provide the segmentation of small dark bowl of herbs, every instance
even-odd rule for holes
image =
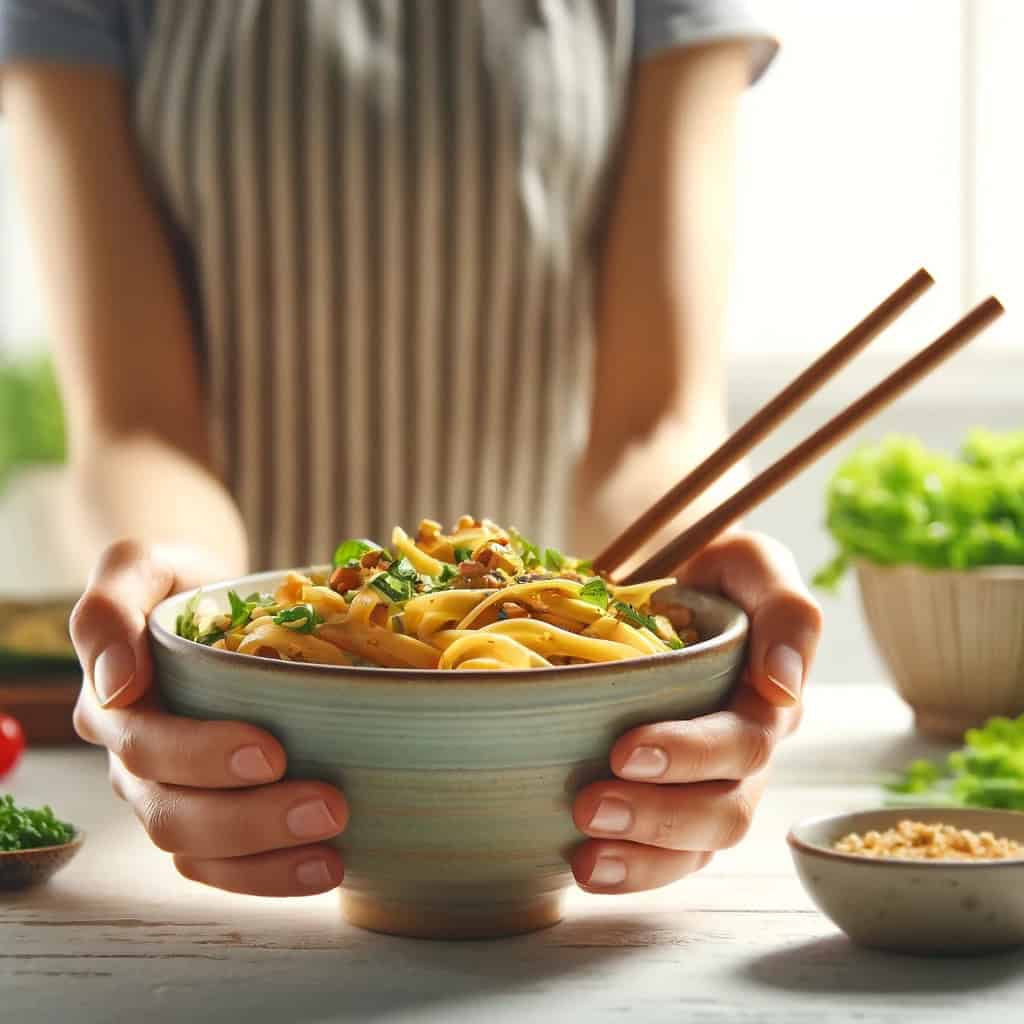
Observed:
[[[0,797],[0,890],[20,889],[46,882],[75,857],[84,842],[85,834],[71,825],[58,819],[49,805],[36,809],[18,806],[10,795]]]

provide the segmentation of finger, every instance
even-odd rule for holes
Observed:
[[[713,854],[706,851],[670,851],[619,841],[592,841],[584,844],[572,855],[571,866],[577,882],[585,891],[606,894],[636,892],[659,888],[700,870],[712,859]]]
[[[183,877],[219,889],[237,893],[270,897],[294,897],[326,892],[338,886],[344,877],[342,861],[337,851],[327,845],[311,845],[294,849],[227,859],[205,859],[180,855],[174,857],[175,866]]]
[[[767,767],[776,746],[794,728],[795,708],[778,708],[766,702],[748,687],[741,687],[730,709],[686,721],[663,722],[634,728],[622,735],[611,749],[610,765],[616,776],[623,779],[664,784],[673,784],[717,780],[738,780],[758,774]]]
[[[139,699],[149,686],[152,674],[151,659],[146,636],[146,617],[155,605],[170,593],[174,584],[174,571],[144,546],[132,541],[121,541],[109,547],[100,560],[83,595],[74,608],[70,621],[71,636],[87,681],[92,685],[101,706],[127,706]]]
[[[807,675],[815,655],[822,627],[822,612],[805,586],[791,553],[775,539],[745,531],[727,535],[705,548],[680,570],[679,581],[699,589],[717,590],[734,600],[747,612],[752,623],[748,667],[750,682],[767,701],[778,706],[791,706],[799,702]]]
[[[112,757],[114,784],[132,807],[153,843],[162,850],[205,860],[238,857],[280,849],[286,849],[332,838],[342,832],[347,823],[348,810],[344,795],[325,783],[292,781],[246,790],[221,791],[189,789],[149,782],[135,778]]]
[[[286,769],[286,754],[278,741],[260,728],[241,722],[199,721],[173,716],[159,709],[149,693],[137,706],[126,709],[103,709],[84,687],[74,714],[75,727],[80,736],[88,742],[105,747],[114,754],[132,775],[144,780],[205,789],[222,789],[261,785],[281,779]]]
[[[578,794],[573,807],[574,822],[584,834],[597,838],[613,838],[675,851],[714,851],[735,846],[748,833],[766,778],[762,775],[740,782],[715,781],[676,786],[656,786],[612,780],[591,784]]]

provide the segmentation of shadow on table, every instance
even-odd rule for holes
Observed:
[[[813,994],[891,994],[961,992],[990,987],[1020,974],[1024,969],[1024,950],[974,957],[921,957],[873,951],[856,946],[843,936],[832,936],[778,950],[751,960],[741,969],[746,980],[772,989]]]

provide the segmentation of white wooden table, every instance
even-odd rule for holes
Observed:
[[[90,833],[85,850],[47,887],[0,899],[0,1021],[93,1024],[244,1021],[248,1024],[311,1024],[330,1021],[565,1022],[621,1021],[628,1013],[645,1022],[755,1022],[759,1024],[890,1024],[955,1018],[961,1024],[1017,1019],[1024,1001],[1024,953],[936,961],[866,952],[853,947],[809,902],[794,875],[783,836],[791,819],[878,803],[877,778],[915,756],[943,752],[912,736],[908,711],[886,688],[837,686],[810,692],[804,728],[785,748],[753,832],[739,848],[722,855],[703,873],[662,891],[633,897],[596,897],[574,892],[566,922],[543,933],[492,942],[436,943],[367,934],[342,923],[333,895],[285,901],[233,896],[185,882],[176,875],[168,857],[150,846],[128,810],[109,793],[103,757],[92,749],[31,752],[8,785],[19,801],[51,804]]]

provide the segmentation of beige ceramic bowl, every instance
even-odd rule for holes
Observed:
[[[860,812],[802,822],[791,829],[788,840],[799,877],[817,907],[854,941],[866,946],[907,953],[931,955],[972,955],[1024,944],[1024,859],[981,862],[926,862],[864,857],[832,851],[833,842],[853,832],[883,831],[906,819],[934,823],[939,822],[1024,842],[1024,813],[998,810],[947,808],[903,808]]]
[[[859,560],[856,569],[864,612],[873,636],[900,694],[914,710],[917,726],[924,734],[959,740],[967,728],[980,725],[994,715],[1014,716],[1024,712],[1024,566],[965,571],[927,570],[909,566],[883,567]]]
[[[85,833],[77,829],[72,839],[67,843],[55,846],[41,847],[24,850],[0,851],[0,890],[12,890],[26,888],[44,883],[64,867],[77,855],[85,840]]]
[[[460,937],[509,934],[551,925],[561,918],[562,897],[573,881],[567,858],[582,838],[570,817],[573,795],[582,785],[609,774],[607,755],[618,734],[640,723],[697,716],[721,707],[742,668],[747,628],[745,614],[724,599],[679,589],[677,597],[693,609],[703,641],[678,652],[608,664],[506,672],[403,671],[285,663],[206,648],[174,636],[174,619],[191,595],[177,595],[154,610],[150,623],[158,685],[172,711],[198,718],[246,720],[264,727],[280,739],[289,757],[289,777],[326,780],[344,789],[350,806],[350,825],[337,842],[347,866],[341,901],[346,918],[357,925],[400,934]],[[226,590],[272,591],[282,574],[270,573],[205,589],[205,593],[226,604]]]

